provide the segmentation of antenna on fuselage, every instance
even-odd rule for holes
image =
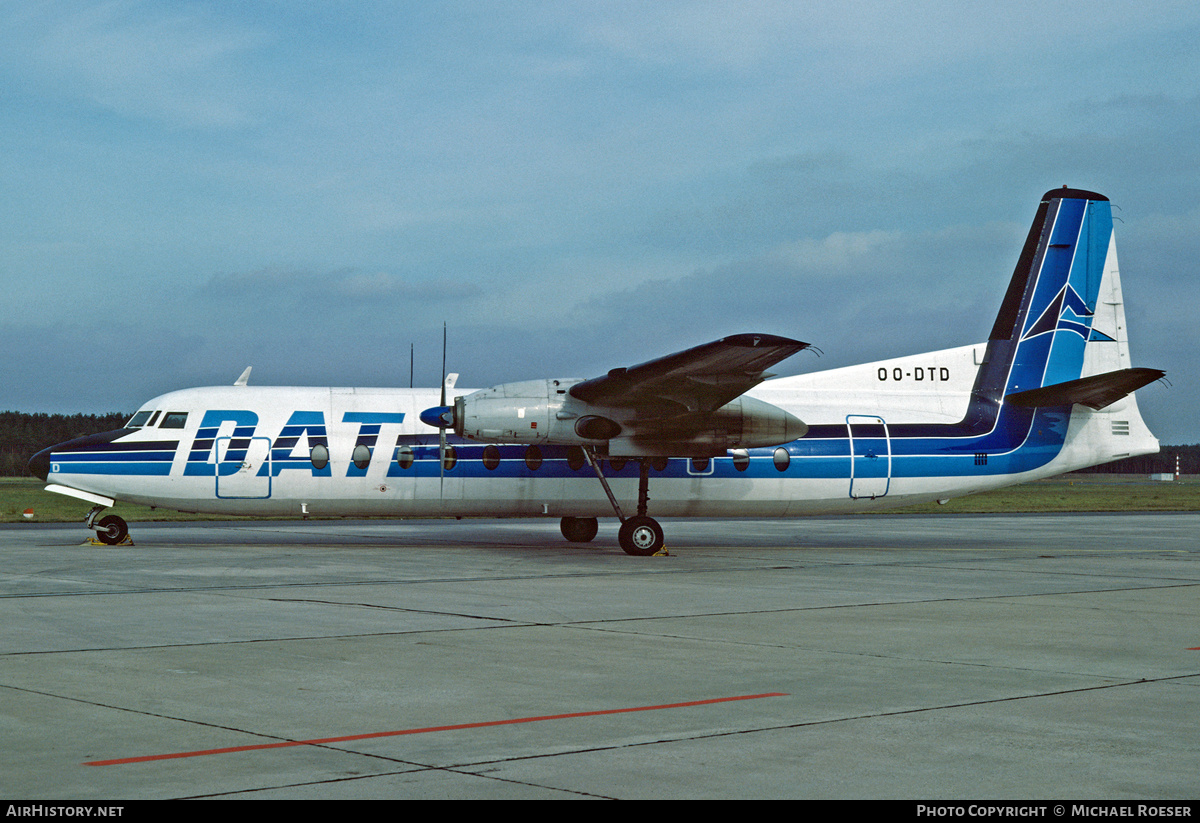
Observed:
[[[233,385],[236,386],[246,386],[253,366],[248,366],[242,373]]]

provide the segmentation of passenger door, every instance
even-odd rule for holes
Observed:
[[[849,494],[852,499],[885,497],[889,489],[892,466],[892,458],[887,425],[883,418],[873,415],[846,415],[851,457]]]

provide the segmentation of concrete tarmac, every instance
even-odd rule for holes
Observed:
[[[133,547],[88,546],[82,525],[0,525],[0,773],[7,798],[92,800],[156,798],[681,798],[1196,799],[1200,784],[1200,514],[869,516],[773,521],[664,521],[670,557],[630,558],[618,549],[613,521],[587,546],[565,542],[555,521],[367,521],[132,524]]]

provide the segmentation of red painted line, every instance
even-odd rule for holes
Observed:
[[[289,741],[135,757],[94,761],[86,761],[83,765],[96,766],[107,766],[224,754],[346,742],[389,737],[520,724],[546,721],[589,717],[699,706],[772,697],[788,696],[787,693],[763,693],[647,706],[557,714],[502,720],[418,728],[296,741]]]

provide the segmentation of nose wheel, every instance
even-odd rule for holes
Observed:
[[[99,520],[96,524],[96,533],[99,540],[107,545],[116,545],[122,542],[128,535],[128,525],[120,516],[110,515]]]
[[[96,516],[104,507],[98,506],[91,511],[86,519],[86,526],[96,532],[96,539],[107,545],[118,545],[127,538],[129,532],[127,522],[122,518],[116,515],[108,515],[97,520]]]

